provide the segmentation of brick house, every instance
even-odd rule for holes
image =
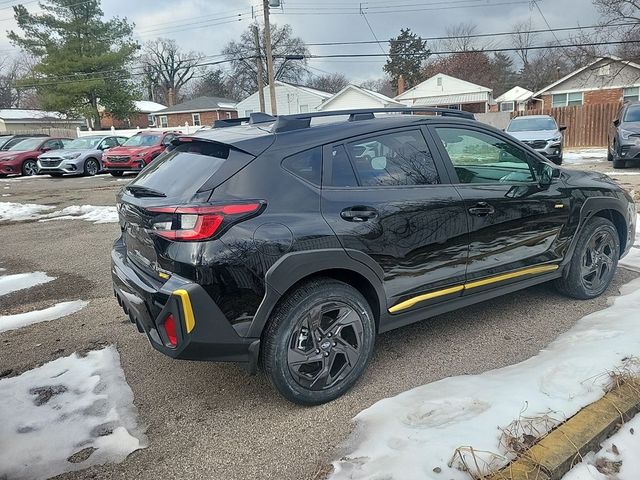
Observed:
[[[192,126],[199,126],[212,125],[215,120],[238,117],[236,106],[237,102],[233,100],[219,97],[211,97],[201,96],[175,105],[156,112],[152,115],[155,119],[155,125],[159,127],[181,127],[186,123]]]
[[[489,105],[493,103],[492,94],[492,89],[478,85],[444,74],[440,73],[399,94],[393,99],[408,106],[437,107],[452,108],[475,113],[484,113],[489,111]]]
[[[151,126],[155,126],[154,119],[152,114],[156,112],[168,108],[164,105],[150,101],[135,101],[134,103],[137,113],[132,114],[128,118],[123,120],[115,118],[107,111],[103,108],[100,112],[101,122],[101,129],[110,129],[112,126],[117,129],[120,128],[146,128]]]
[[[640,65],[612,56],[602,57],[575,71],[535,93],[529,105],[530,109],[543,109],[570,106],[591,105],[622,102],[640,99]]]

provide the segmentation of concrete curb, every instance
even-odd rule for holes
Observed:
[[[609,392],[599,400],[581,410],[575,415],[548,434],[515,461],[495,474],[491,475],[487,480],[559,480],[587,453],[598,450],[601,443],[617,430],[621,424],[629,420],[640,411],[640,382],[625,382]]]

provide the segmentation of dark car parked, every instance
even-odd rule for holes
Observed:
[[[608,160],[613,162],[613,167],[617,169],[626,167],[628,162],[630,163],[635,160],[640,162],[640,102],[627,102],[622,105],[610,127],[608,137]]]
[[[620,259],[633,244],[636,210],[630,196],[605,175],[563,169],[509,135],[475,121],[467,112],[433,109],[399,109],[402,113],[417,112],[437,115],[391,115],[392,110],[330,112],[274,117],[253,113],[249,119],[221,121],[213,129],[174,141],[175,148],[145,168],[136,179],[119,193],[117,203],[122,233],[112,249],[112,277],[117,300],[155,349],[174,358],[242,362],[253,372],[260,363],[277,389],[288,399],[303,404],[320,404],[342,395],[361,376],[372,355],[376,334],[552,279],[562,293],[585,300],[604,293]]]

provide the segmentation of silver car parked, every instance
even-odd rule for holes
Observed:
[[[529,116],[521,116],[513,118],[505,130],[510,135],[528,145],[560,166],[563,159],[563,136],[562,132],[567,128],[564,126],[558,126],[554,118],[547,115],[533,115]]]
[[[102,156],[104,151],[122,144],[127,140],[127,137],[108,135],[93,135],[78,138],[66,144],[64,149],[47,152],[40,155],[37,162],[39,174],[48,174],[54,177],[59,177],[65,174],[81,174],[89,176],[97,175],[102,169]]]

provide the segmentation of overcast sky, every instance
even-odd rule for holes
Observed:
[[[283,8],[272,10],[271,23],[292,25],[295,34],[307,42],[348,41],[374,40],[373,34],[367,25],[368,20],[378,39],[385,40],[398,34],[401,28],[408,28],[424,37],[444,35],[448,26],[464,22],[476,22],[480,33],[509,31],[515,22],[531,19],[535,28],[544,29],[546,25],[538,10],[528,0],[372,0],[365,2],[350,0],[282,0]],[[104,15],[125,17],[136,24],[136,38],[141,42],[161,36],[175,39],[184,49],[204,52],[213,61],[227,42],[239,36],[252,22],[252,6],[257,16],[261,17],[260,0],[102,0]],[[552,28],[594,24],[598,15],[590,0],[539,0],[539,6]],[[355,82],[381,77],[384,58],[369,59],[309,59],[309,66],[314,73],[341,71]],[[382,53],[377,44],[365,45],[309,47],[313,54],[353,53]],[[10,2],[0,2],[0,28],[5,31],[16,28],[11,9],[1,6]],[[1,55],[17,55],[3,32],[0,50]],[[35,0],[24,0],[28,9],[37,8]],[[540,43],[554,38],[548,34],[540,38]],[[510,46],[506,37],[496,46]],[[367,18],[358,12],[360,3]]]

